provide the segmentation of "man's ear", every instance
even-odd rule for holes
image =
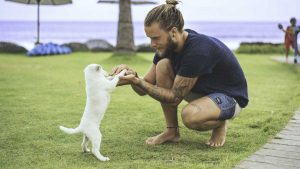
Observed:
[[[175,27],[173,27],[169,32],[170,36],[174,42],[175,40],[176,42],[176,37],[175,39],[177,32],[178,34],[178,29]]]
[[[175,27],[174,27],[171,29],[172,37],[176,37],[174,36],[178,33],[178,29]]]

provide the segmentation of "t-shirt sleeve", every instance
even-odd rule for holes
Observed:
[[[159,57],[157,53],[154,55],[153,62],[153,64],[157,65],[157,64],[161,58]]]

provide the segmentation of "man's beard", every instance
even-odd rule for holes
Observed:
[[[174,51],[178,46],[178,44],[172,41],[171,37],[169,35],[168,40],[165,51],[161,53],[157,52],[160,57],[163,58],[168,58],[170,59],[174,53]]]

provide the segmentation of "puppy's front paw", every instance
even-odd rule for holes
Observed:
[[[118,75],[119,77],[124,76],[127,70],[125,69],[121,71]]]

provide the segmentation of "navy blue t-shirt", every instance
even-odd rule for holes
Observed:
[[[170,58],[172,65],[174,73],[181,76],[186,77],[199,77],[195,85],[192,89],[192,92],[194,92],[206,95],[213,93],[221,93],[225,94],[234,98],[242,108],[246,107],[248,103],[248,97],[247,82],[241,67],[236,58],[229,48],[217,39],[212,37],[201,34],[189,29],[186,29],[188,36],[185,42],[183,49],[178,53],[174,53]],[[161,59],[156,53],[152,62],[155,64]]]

